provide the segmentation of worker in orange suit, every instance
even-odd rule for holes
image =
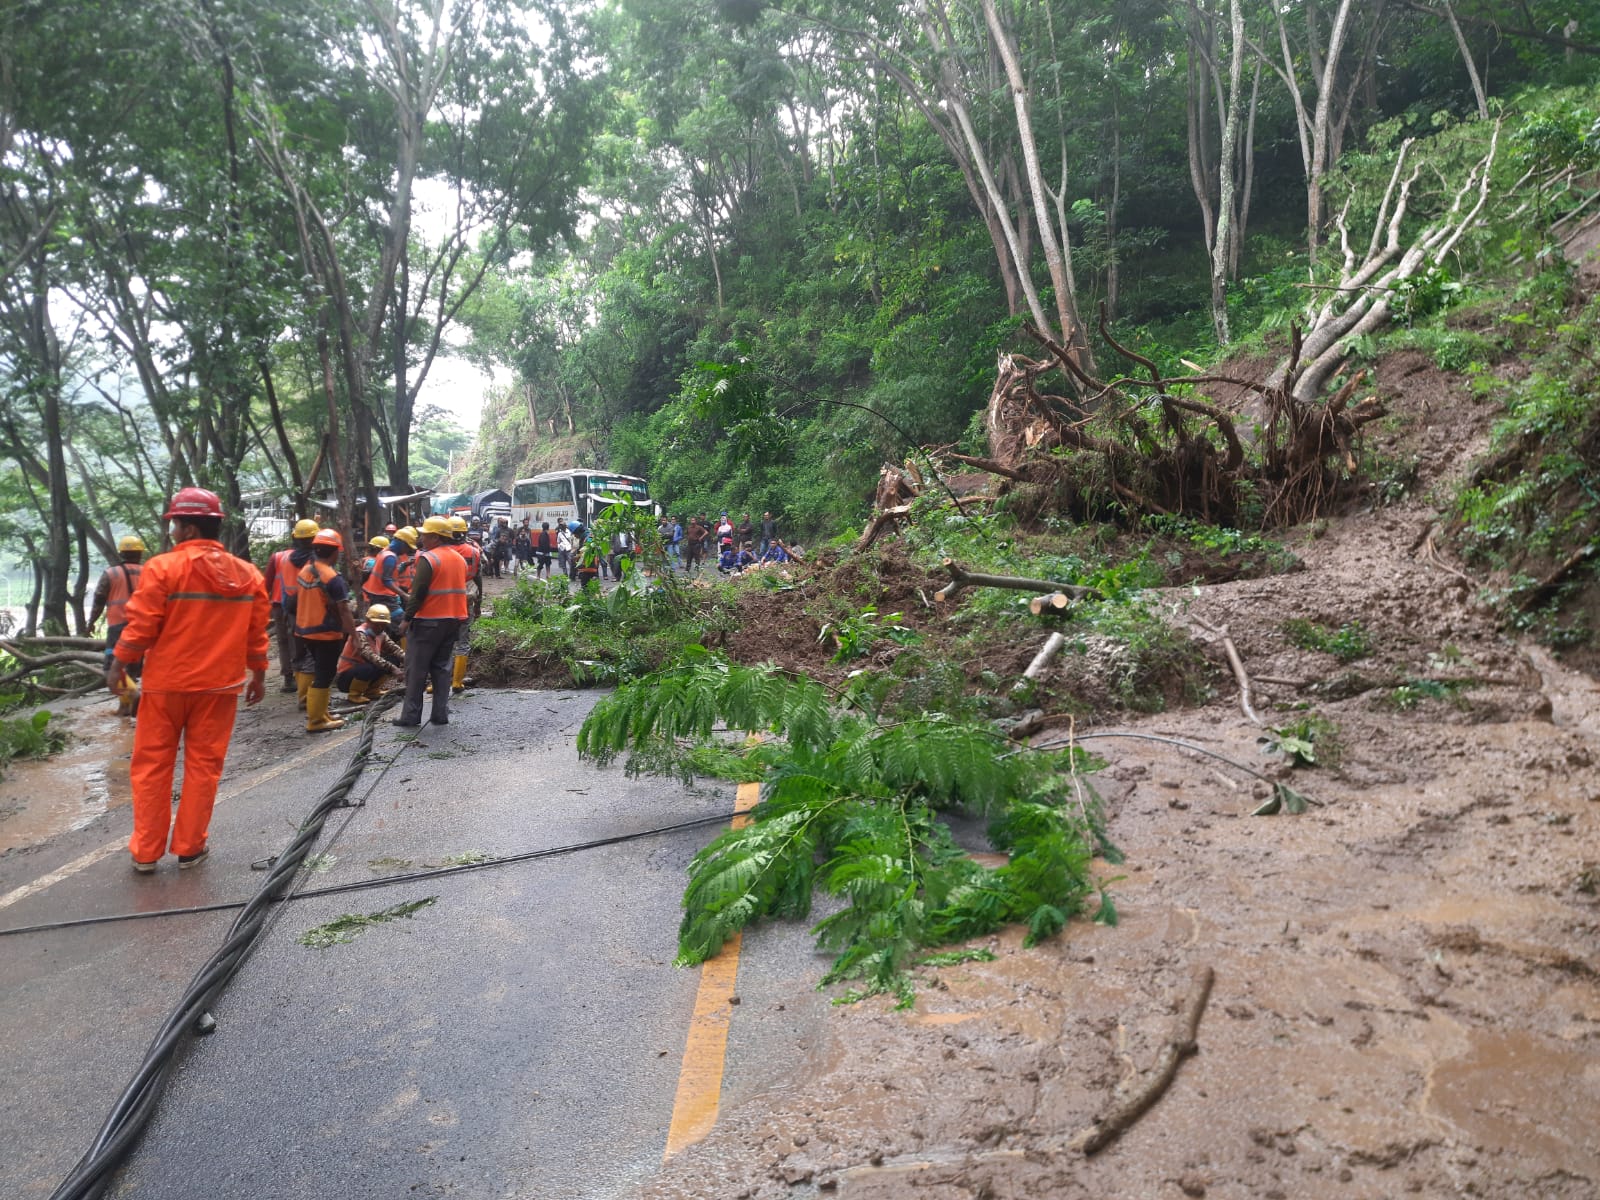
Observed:
[[[135,871],[152,873],[170,846],[182,870],[196,865],[207,856],[209,823],[235,719],[240,689],[251,706],[264,698],[267,665],[269,603],[262,573],[251,563],[229,553],[218,540],[223,514],[219,497],[203,488],[187,487],[175,494],[164,516],[170,522],[174,549],[145,563],[139,586],[126,605],[127,621],[106,676],[109,690],[121,694],[129,665],[143,661],[142,695],[132,753],[133,832],[129,845]],[[172,785],[180,739],[184,755],[183,783],[175,824],[171,812]]]

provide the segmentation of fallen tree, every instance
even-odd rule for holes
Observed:
[[[1052,512],[1089,520],[1119,513],[1180,515],[1221,524],[1292,525],[1315,517],[1359,464],[1359,434],[1387,411],[1360,370],[1343,379],[1352,341],[1373,332],[1392,319],[1414,281],[1439,268],[1483,217],[1500,139],[1496,125],[1482,154],[1426,222],[1414,219],[1414,189],[1426,165],[1414,159],[1410,140],[1400,147],[1362,252],[1351,239],[1348,201],[1335,220],[1342,257],[1333,283],[1311,285],[1318,298],[1292,326],[1287,348],[1278,365],[1259,380],[1198,370],[1175,376],[1116,337],[1102,305],[1098,327],[1103,341],[1129,364],[1128,373],[1106,380],[1089,375],[1073,352],[1033,326],[1023,327],[1046,351],[1041,358],[1002,352],[985,415],[988,454],[943,453],[946,463],[995,476],[1012,512],[1025,521]],[[886,466],[862,548],[907,514],[923,487],[915,472]],[[1072,396],[1048,391],[1045,380],[1066,375]],[[1224,402],[1209,397],[1220,387],[1247,399]]]

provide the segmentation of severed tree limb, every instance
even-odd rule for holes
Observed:
[[[1065,635],[1059,632],[1053,632],[1022,674],[1022,680],[1035,680],[1041,676],[1051,661],[1060,653],[1066,642]]]
[[[882,533],[887,526],[908,515],[911,510],[911,505],[901,505],[876,511],[854,548],[858,552],[870,547]]]
[[[3,639],[3,643],[15,645],[31,653],[46,647],[66,647],[83,650],[100,651],[105,650],[105,640],[101,638],[79,637],[63,635],[37,635],[29,637],[19,636]]]
[[[944,559],[942,565],[951,576],[951,582],[935,594],[935,600],[942,602],[950,599],[965,586],[991,587],[1036,592],[1062,592],[1072,599],[1098,599],[1101,593],[1092,588],[1043,580],[969,572],[951,559]]]
[[[1022,482],[1031,482],[1025,474],[1005,464],[993,459],[947,452],[946,456],[953,461],[1010,479]]]
[[[1137,1089],[1113,1101],[1112,1108],[1071,1139],[1069,1148],[1081,1151],[1085,1156],[1093,1155],[1108,1145],[1129,1128],[1160,1098],[1171,1083],[1183,1058],[1197,1051],[1197,1030],[1214,982],[1214,971],[1207,966],[1195,971],[1189,996],[1180,1011],[1166,1043],[1158,1053],[1154,1064]]]
[[[1190,619],[1201,628],[1221,640],[1223,648],[1240,690],[1239,699],[1241,708],[1247,719],[1258,726],[1265,724],[1253,708],[1251,684],[1237,649],[1231,638],[1228,625],[1214,626],[1192,613]]]
[[[1062,592],[1057,591],[1036,596],[1029,603],[1030,612],[1036,616],[1043,615],[1047,613],[1058,613],[1066,611],[1072,602],[1071,598]]]

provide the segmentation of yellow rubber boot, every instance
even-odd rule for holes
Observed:
[[[330,698],[330,689],[311,687],[307,693],[307,712],[308,716],[307,731],[312,733],[336,730],[346,725],[343,719],[330,717],[328,713]]]
[[[307,694],[315,675],[309,672],[296,672],[295,676],[297,688],[297,707],[303,709],[307,707]]]
[[[370,681],[354,678],[351,682],[347,695],[348,702],[355,705],[363,705],[369,703],[373,697],[368,694]]]
[[[459,692],[463,690],[468,667],[468,655],[455,655],[453,665],[452,692]]]

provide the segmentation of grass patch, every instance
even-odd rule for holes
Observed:
[[[1348,622],[1335,629],[1305,619],[1291,619],[1284,622],[1283,631],[1290,642],[1298,648],[1330,654],[1341,663],[1350,663],[1369,656],[1373,647],[1369,633],[1359,621]]]

